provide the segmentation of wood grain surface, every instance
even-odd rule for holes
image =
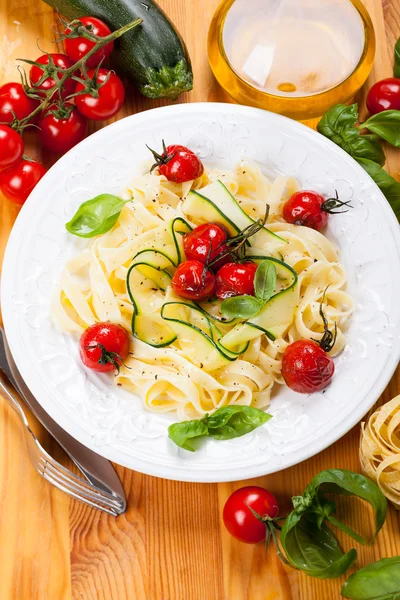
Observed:
[[[335,600],[339,598],[342,580],[317,581],[282,565],[272,548],[266,553],[263,545],[249,546],[237,542],[226,533],[221,520],[221,510],[229,494],[243,483],[213,485],[180,483],[153,478],[118,467],[128,499],[128,511],[124,516],[114,519],[73,501],[43,481],[31,467],[20,424],[0,398],[0,600]],[[35,58],[38,54],[37,39],[44,50],[52,51],[56,20],[52,10],[39,0],[0,0],[0,83],[17,79],[15,57]],[[187,42],[194,66],[195,85],[192,93],[181,96],[180,101],[228,101],[210,74],[206,52],[206,30],[219,0],[159,0],[160,4],[175,23]],[[265,486],[275,493],[284,513],[289,507],[290,497],[301,492],[313,476],[324,468],[337,467],[359,470],[358,451],[359,425],[331,448],[293,468],[249,482]],[[400,36],[400,0],[364,0],[374,22],[378,41],[377,57],[370,82],[391,75],[393,42]],[[399,513],[391,509],[384,527],[373,546],[358,547],[358,568],[385,556],[400,555]],[[18,209],[0,196],[0,259]],[[366,531],[372,531],[372,519],[365,520],[365,510],[343,501],[338,508],[351,525]],[[129,87],[125,106],[118,118],[165,103],[146,100]],[[34,430],[57,459],[66,460],[57,446],[28,414]],[[27,136],[28,154],[42,158],[48,166],[54,162],[54,156],[41,153],[35,144],[35,133]],[[387,401],[400,391],[399,369],[379,402]],[[390,171],[397,176],[400,169],[400,154],[391,150],[387,159]],[[344,543],[345,548],[351,547],[348,537]]]

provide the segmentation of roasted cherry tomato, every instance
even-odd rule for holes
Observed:
[[[126,330],[122,326],[108,322],[100,322],[89,326],[82,334],[80,340],[80,354],[83,364],[90,369],[100,372],[108,372],[118,370],[120,366],[127,357],[129,353],[129,336]]]
[[[304,340],[300,340],[291,344],[285,349],[282,360],[282,375],[289,388],[297,392],[309,394],[324,389],[329,383],[335,371],[334,360],[314,341]]]
[[[213,274],[203,263],[196,260],[188,260],[181,263],[176,270],[172,280],[172,287],[176,294],[187,299],[200,301],[208,299],[214,294],[215,286],[215,278]]]
[[[65,50],[74,63],[78,61],[83,57],[95,46],[95,42],[89,40],[83,37],[69,39],[68,37],[65,41]],[[77,19],[85,26],[90,28],[90,32],[99,37],[105,37],[111,34],[111,31],[107,25],[102,21],[95,17],[88,16]],[[86,64],[89,69],[95,68],[100,62],[108,57],[112,53],[114,46],[114,42],[111,41],[97,51],[87,60]],[[70,33],[71,30],[67,28],[65,33]]]
[[[0,171],[13,166],[19,162],[22,157],[24,149],[24,144],[21,136],[13,129],[7,125],[0,125]]]
[[[22,205],[28,197],[33,189],[46,172],[46,170],[43,165],[35,161],[29,161],[24,159],[19,161],[16,165],[6,170],[0,172],[0,190],[7,198],[17,204]]]
[[[228,249],[225,243],[228,238],[228,234],[224,226],[217,223],[207,223],[197,227],[183,236],[183,244],[186,257],[189,260],[198,260],[204,264],[212,262],[221,254]],[[227,256],[213,265],[213,269],[217,270],[224,264],[229,261],[229,257]]]
[[[248,486],[236,490],[228,499],[223,510],[223,518],[225,526],[231,535],[240,541],[253,544],[264,541],[266,537],[266,525],[261,521],[251,512],[250,507],[258,514],[260,518],[268,518],[273,519],[277,517],[279,512],[279,507],[275,498],[269,491],[257,486]]]
[[[44,97],[46,93],[56,85],[56,78],[61,79],[63,74],[54,70],[54,65],[62,69],[69,69],[73,64],[68,55],[57,53],[43,55],[36,60],[37,63],[43,64],[49,76],[44,81],[40,81],[45,71],[39,65],[32,65],[30,72],[30,81],[38,95]],[[74,80],[68,78],[64,83],[61,95],[64,98],[70,95],[74,92],[75,84]],[[58,96],[54,93],[54,97]]]
[[[125,94],[124,86],[120,78],[112,71],[100,67],[96,80],[93,85],[93,95],[90,94],[90,87],[87,93],[76,96],[75,100],[78,110],[89,119],[96,120],[108,119],[117,113],[123,105]],[[78,83],[75,92],[81,92],[86,89],[84,83]],[[93,81],[95,70],[88,71],[89,78]],[[97,84],[101,84],[99,88]]]
[[[7,123],[11,123],[15,117],[19,120],[25,119],[28,116],[37,108],[39,102],[27,96],[21,83],[15,82],[11,82],[5,84],[0,87],[0,122]]]
[[[163,152],[161,155],[153,151],[152,152],[156,161],[151,170],[157,167],[160,174],[165,176],[170,181],[181,183],[193,180],[201,176],[204,172],[204,168],[202,163],[195,153],[186,147],[181,145],[171,145],[166,148],[163,141]]]
[[[83,139],[86,135],[87,121],[72,104],[66,103],[61,113],[54,107],[44,116],[40,120],[38,124],[39,128],[39,136],[42,143],[55,152],[66,152]]]
[[[312,191],[305,190],[294,193],[284,205],[283,216],[286,222],[309,227],[318,230],[322,229],[327,223],[328,219],[328,212],[324,210],[325,198],[321,195]]]
[[[255,295],[254,286],[254,279],[257,269],[257,265],[250,261],[239,263],[230,262],[224,265],[216,274],[216,294],[219,299],[224,299],[235,296],[242,295]]]
[[[366,102],[369,113],[373,115],[386,110],[400,110],[400,79],[396,78],[389,78],[376,82],[370,89],[368,93]]]

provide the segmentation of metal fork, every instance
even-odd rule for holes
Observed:
[[[26,417],[16,397],[6,386],[0,378],[0,390],[7,401],[17,414],[24,426],[25,436],[30,457],[33,465],[38,473],[45,479],[59,489],[80,501],[110,514],[117,516],[125,512],[125,506],[123,501],[87,482],[61,465],[48,454],[43,448],[30,428]]]

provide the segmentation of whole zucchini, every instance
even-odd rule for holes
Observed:
[[[143,95],[153,98],[166,97],[176,99],[181,92],[191,90],[193,85],[193,76],[190,61],[185,44],[179,34],[165,14],[153,0],[44,0],[69,20],[84,16],[95,16],[106,22],[113,31],[138,18],[143,18],[143,23],[125,34],[116,42],[113,57],[115,67],[128,76]]]

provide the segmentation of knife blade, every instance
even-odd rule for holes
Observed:
[[[89,482],[102,490],[112,494],[121,499],[126,510],[126,497],[120,480],[110,461],[102,457],[82,444],[65,431],[52,419],[35,398],[24,381],[11,354],[4,331],[0,326],[0,369],[19,393],[21,397],[39,421],[64,450]]]

